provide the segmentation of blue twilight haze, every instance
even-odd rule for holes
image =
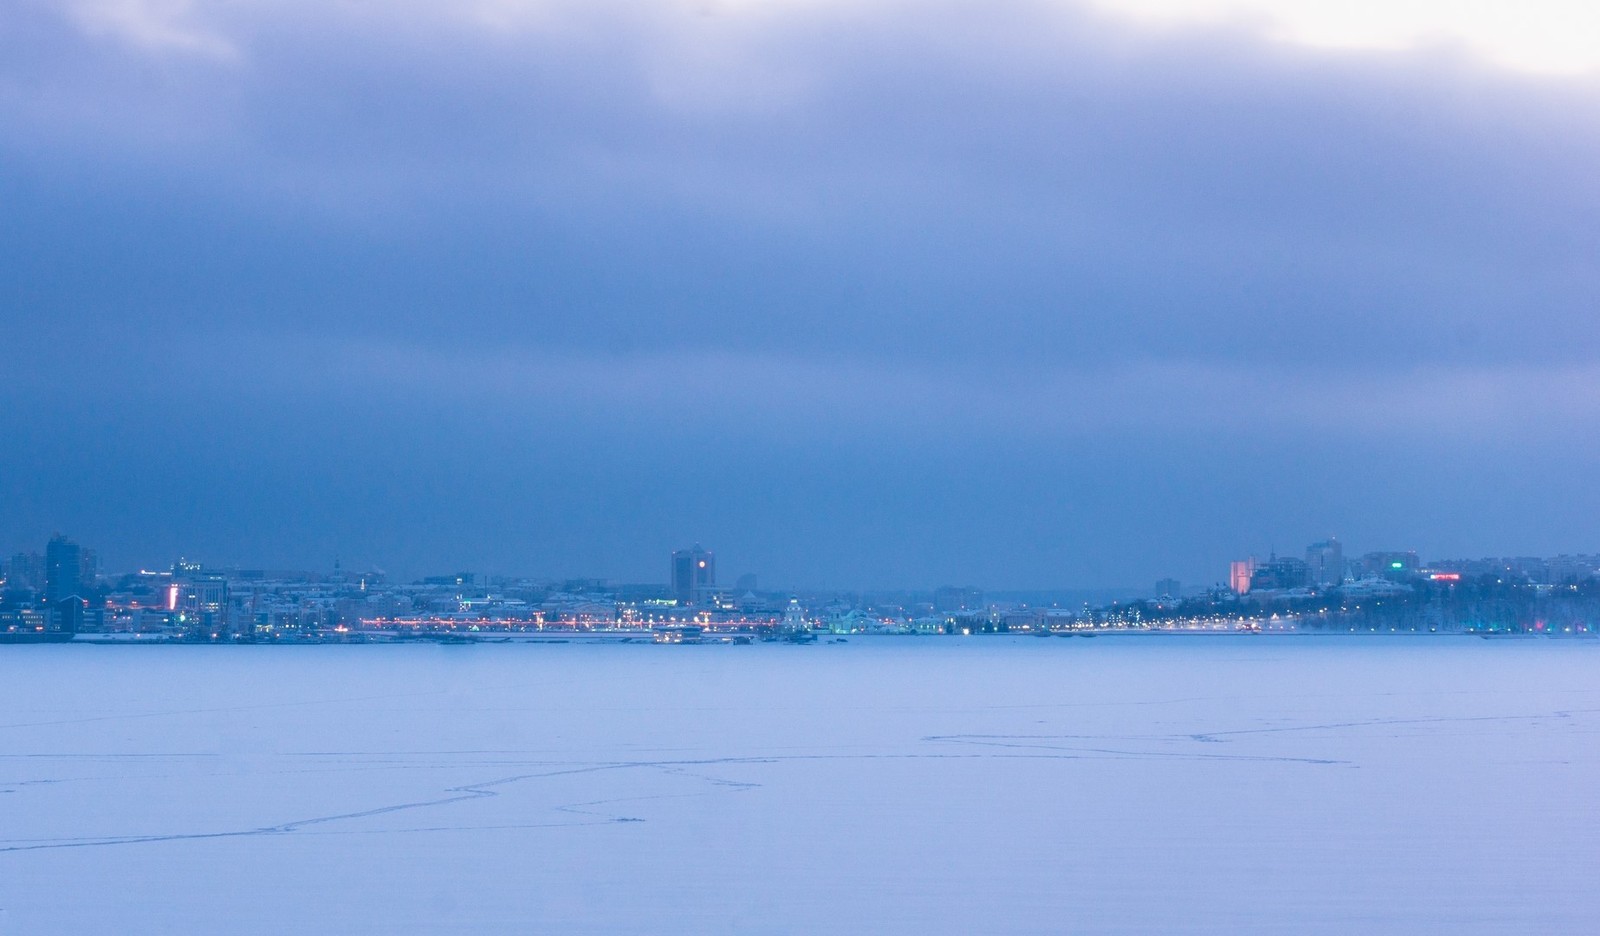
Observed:
[[[667,550],[697,540],[773,584],[1029,587],[1221,580],[1220,558],[1325,538],[1440,556],[1592,551],[1600,426],[1600,79],[1592,68],[1524,70],[1449,37],[1390,49],[1286,43],[1253,15],[1156,21],[1090,2],[788,2],[162,3],[20,0],[0,15],[0,317],[7,405],[0,407],[0,544],[33,548],[57,528],[100,548],[110,569],[168,562],[179,553],[272,567],[376,564],[405,575],[447,569],[660,581]]]

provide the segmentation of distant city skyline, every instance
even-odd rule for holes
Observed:
[[[1307,544],[1302,557],[1293,550],[1246,551],[1246,558],[1220,559],[1212,564],[1218,575],[1183,578],[1163,574],[1153,586],[1137,583],[1050,583],[1022,586],[986,582],[976,579],[840,585],[765,578],[753,570],[718,580],[716,553],[698,544],[671,550],[664,575],[631,577],[596,575],[594,570],[559,573],[445,566],[404,573],[378,564],[347,563],[337,556],[326,565],[212,561],[190,550],[168,561],[153,561],[120,568],[103,568],[100,552],[56,531],[42,550],[25,546],[0,553],[0,583],[39,591],[53,602],[104,575],[115,578],[139,572],[154,573],[170,571],[361,576],[372,574],[392,581],[439,582],[453,578],[461,582],[497,580],[552,583],[592,583],[610,586],[657,586],[684,606],[698,604],[704,595],[763,591],[770,593],[800,590],[857,591],[951,594],[993,592],[1019,595],[1075,592],[1179,597],[1217,588],[1243,594],[1264,589],[1331,587],[1367,576],[1410,575],[1434,569],[1483,571],[1491,566],[1531,576],[1531,581],[1547,581],[1550,574],[1565,582],[1600,576],[1600,554],[1577,550],[1543,556],[1507,551],[1473,557],[1462,554],[1426,556],[1412,549],[1361,550],[1345,554],[1346,544],[1337,536]]]
[[[1275,554],[1232,561],[1226,587],[1160,579],[1151,589],[1007,591],[958,584],[918,589],[841,590],[761,587],[750,574],[731,584],[717,582],[716,553],[698,544],[670,552],[666,582],[616,582],[594,577],[550,579],[494,576],[463,570],[405,580],[336,563],[332,571],[218,567],[182,558],[167,567],[100,575],[95,552],[56,534],[43,552],[16,552],[0,566],[0,643],[137,642],[239,643],[458,642],[571,639],[674,644],[780,642],[814,644],[820,635],[955,636],[1026,634],[1043,637],[1105,632],[1272,633],[1591,634],[1600,611],[1600,554],[1423,561],[1415,551],[1378,550],[1346,560],[1336,537],[1308,545],[1304,558]]]

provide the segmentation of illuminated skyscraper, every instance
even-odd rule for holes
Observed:
[[[698,604],[702,599],[703,593],[715,586],[715,555],[697,544],[690,549],[677,550],[672,553],[671,568],[671,585],[673,594],[680,604]]]
[[[1257,568],[1257,560],[1253,557],[1240,561],[1235,561],[1230,564],[1229,581],[1230,589],[1235,593],[1241,595],[1248,593],[1251,587],[1251,580]]]

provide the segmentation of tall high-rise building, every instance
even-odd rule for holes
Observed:
[[[1254,556],[1245,560],[1235,561],[1230,564],[1229,581],[1229,587],[1235,594],[1243,595],[1249,592],[1252,579],[1258,564]]]
[[[81,548],[80,553],[80,584],[86,589],[94,587],[98,583],[100,576],[100,567],[97,553],[93,550],[88,548]]]
[[[38,552],[16,553],[8,562],[5,574],[6,588],[16,590],[38,590],[43,588],[45,560]]]
[[[1166,578],[1157,581],[1155,584],[1155,593],[1156,597],[1180,598],[1182,590],[1181,584],[1178,580],[1170,578]]]
[[[59,534],[50,540],[46,550],[45,587],[45,599],[53,603],[80,596],[82,581],[82,567],[81,546]]]
[[[1313,584],[1320,586],[1336,586],[1343,582],[1345,574],[1345,563],[1340,542],[1334,536],[1326,540],[1311,544],[1306,551],[1306,563],[1310,567]]]
[[[697,544],[691,548],[673,551],[671,559],[671,587],[674,597],[682,604],[696,604],[701,601],[704,593],[715,586],[715,563],[714,554]]]
[[[57,533],[48,543],[45,556],[45,599],[49,615],[55,628],[63,631],[76,632],[81,622],[83,609],[82,550],[78,544]]]

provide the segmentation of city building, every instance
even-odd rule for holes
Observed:
[[[177,611],[182,612],[185,623],[191,626],[196,634],[219,635],[229,633],[229,585],[225,575],[211,573],[189,575],[184,582],[174,584]]]
[[[806,619],[804,610],[799,603],[798,599],[791,597],[783,616],[781,626],[783,632],[792,634],[799,633],[809,630],[809,623]]]
[[[1312,585],[1312,575],[1310,566],[1304,561],[1291,557],[1278,557],[1274,556],[1266,563],[1257,565],[1250,578],[1250,591],[1281,590],[1307,588]]]
[[[985,607],[984,593],[980,588],[945,586],[936,590],[934,594],[934,608],[937,613],[944,614],[981,610]]]
[[[37,552],[22,553],[18,552],[8,561],[5,572],[6,587],[10,590],[25,591],[38,591],[44,586],[45,558]]]
[[[1318,586],[1336,586],[1341,584],[1345,577],[1345,563],[1341,544],[1335,537],[1312,544],[1306,550],[1306,564],[1310,568],[1312,583]]]
[[[1155,585],[1155,595],[1159,598],[1163,597],[1174,598],[1181,597],[1181,584],[1178,580],[1170,578],[1167,578],[1156,581]]]
[[[84,589],[91,589],[98,583],[100,576],[98,555],[94,550],[87,548],[80,548],[80,583]]]
[[[1568,585],[1581,583],[1593,579],[1600,568],[1600,557],[1581,555],[1563,555],[1546,560],[1546,581],[1553,585]]]
[[[1413,551],[1380,551],[1367,553],[1363,556],[1361,565],[1363,576],[1374,577],[1408,578],[1416,574],[1421,565],[1417,553]]]
[[[82,588],[82,551],[80,545],[58,534],[47,545],[45,557],[45,599],[53,603],[80,596]]]
[[[1247,594],[1250,590],[1257,563],[1255,556],[1244,560],[1235,561],[1230,564],[1229,579],[1229,587],[1237,595]]]
[[[715,555],[696,544],[692,548],[673,551],[671,558],[671,593],[681,605],[699,604],[715,585]]]
[[[54,629],[66,632],[75,632],[81,628],[84,604],[83,562],[81,546],[58,533],[48,543],[45,555],[45,600],[50,624]]]

